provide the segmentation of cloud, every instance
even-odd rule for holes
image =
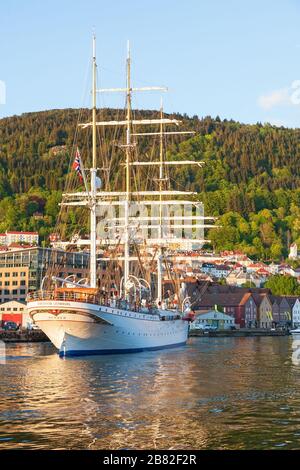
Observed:
[[[289,105],[291,105],[290,90],[291,89],[287,87],[281,89],[275,90],[269,93],[270,94],[261,95],[258,100],[258,105],[262,108],[266,110],[268,110],[276,106]]]

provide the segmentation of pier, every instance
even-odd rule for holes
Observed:
[[[45,342],[49,341],[48,337],[40,330],[29,330],[25,331],[19,330],[21,331],[0,331],[0,340],[5,342],[6,343],[19,343],[40,342]]]
[[[213,330],[204,332],[203,330],[189,330],[189,337],[253,337],[276,336],[286,336],[290,334],[288,330],[280,330],[258,329],[250,329],[242,328],[244,329],[228,330]]]

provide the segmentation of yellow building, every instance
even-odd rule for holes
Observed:
[[[257,306],[257,317],[258,327],[261,328],[265,328],[269,329],[273,326],[272,305],[271,301],[267,293],[257,294],[259,293],[257,293],[252,294],[252,295]]]
[[[53,250],[49,248],[34,247],[0,252],[0,304],[14,300],[17,301],[25,302],[28,291],[33,291],[39,289],[43,278],[50,264],[57,267],[57,275],[64,278],[70,275],[76,274],[77,279],[88,276],[89,258],[89,254],[82,252],[67,252],[60,250]]]

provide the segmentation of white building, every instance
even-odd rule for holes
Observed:
[[[297,259],[298,257],[298,250],[297,245],[296,243],[292,243],[290,246],[289,256],[287,256],[291,259]]]
[[[38,245],[39,239],[39,237],[38,232],[34,232],[12,231],[6,231],[6,233],[1,233],[0,236],[0,244],[3,245],[10,245],[14,243],[26,244],[33,245]]]
[[[235,321],[233,317],[222,312],[220,312],[216,310],[212,310],[207,312],[198,314],[194,322],[190,325],[193,329],[193,323],[196,325],[198,324],[207,325],[215,327],[219,329],[230,329],[230,328],[235,326]]]
[[[240,287],[249,282],[253,283],[256,287],[260,287],[262,281],[259,276],[255,273],[249,273],[245,272],[242,270],[238,271],[234,271],[229,274],[226,279],[226,283],[229,285],[235,286],[239,286]]]
[[[298,298],[295,303],[292,309],[292,326],[295,327],[299,327],[300,325],[300,303],[299,298]]]
[[[273,261],[268,267],[269,272],[273,275],[275,275],[279,273],[279,264],[275,264]]]
[[[231,270],[229,266],[221,264],[209,263],[203,263],[201,269],[201,271],[214,277],[219,279],[222,278],[226,278],[229,274]]]

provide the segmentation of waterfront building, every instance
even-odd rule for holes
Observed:
[[[251,293],[241,290],[241,292],[227,293],[205,293],[194,308],[195,308],[196,314],[210,310],[212,310],[216,304],[219,310],[221,309],[226,314],[231,316],[240,327],[255,327],[257,324],[257,307],[255,302]]]
[[[14,322],[22,327],[27,328],[30,322],[31,323],[25,302],[19,302],[13,300],[0,304],[0,325],[4,326],[4,323],[9,321]]]
[[[235,321],[233,317],[217,310],[216,309],[203,313],[199,313],[193,323],[196,325],[199,324],[212,326],[217,328],[218,329],[229,329],[235,326]],[[192,323],[191,326],[192,328]]]
[[[282,300],[280,296],[270,295],[270,299],[272,304],[272,311],[273,325],[271,326],[275,326],[279,325],[280,321],[280,306],[281,300]]]
[[[297,298],[296,296],[281,296],[281,301],[279,305],[279,324],[284,327],[290,327],[292,324],[292,310],[296,302]]]
[[[89,254],[85,252],[67,252],[60,250],[53,250],[49,248],[33,247],[32,248],[20,249],[8,251],[0,251],[0,303],[8,302],[13,300],[18,301],[25,302],[26,298],[28,292],[38,290],[45,275],[47,269],[50,265],[56,267],[56,275],[59,277],[65,277],[73,275],[78,279],[86,277],[89,269]]]
[[[253,293],[252,295],[256,304],[257,308],[257,324],[259,328],[271,328],[273,325],[272,307],[272,303],[268,294],[264,293]]]
[[[292,308],[292,327],[297,328],[300,326],[300,302],[299,298],[297,298]]]

